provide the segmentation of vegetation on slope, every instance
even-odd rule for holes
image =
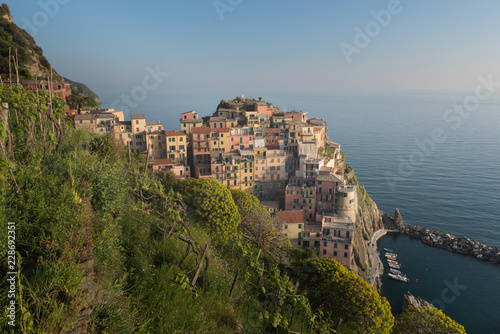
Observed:
[[[318,260],[311,250],[291,250],[265,210],[253,196],[227,188],[212,180],[192,180],[180,183],[168,174],[153,175],[144,170],[144,157],[130,154],[111,137],[100,137],[87,132],[75,131],[63,116],[64,102],[47,96],[1,85],[0,91],[1,102],[9,102],[9,119],[2,118],[0,135],[2,154],[0,170],[2,196],[0,200],[1,230],[6,231],[8,221],[16,222],[16,245],[18,270],[16,328],[9,327],[7,313],[0,313],[1,331],[7,333],[47,333],[64,332],[72,329],[92,333],[330,333],[336,330],[343,333],[389,332],[394,321],[388,310],[387,302],[362,281],[333,260]],[[7,234],[0,233],[0,275],[7,275]],[[0,293],[0,304],[6,305],[8,296]],[[6,279],[1,280],[0,290],[7,291]]]

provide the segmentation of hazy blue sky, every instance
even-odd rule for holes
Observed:
[[[393,0],[351,1],[318,0],[312,1],[282,0],[202,0],[181,1],[90,0],[7,1],[17,24],[33,34],[49,60],[61,75],[86,84],[98,94],[116,94],[129,91],[136,85],[141,85],[149,67],[171,73],[156,90],[172,92],[190,91],[195,92],[233,90],[242,91],[312,91],[422,89],[427,90],[470,89],[476,86],[478,75],[500,75],[500,44],[498,39],[500,4],[497,0],[470,1],[464,0],[419,1],[401,0],[396,6]],[[379,12],[389,7],[395,12],[382,24],[376,23],[372,11]],[[356,38],[355,26],[364,31],[368,27],[372,36],[369,44]],[[341,42],[357,47],[349,64],[341,49]],[[213,3],[225,4],[227,10],[220,16]]]

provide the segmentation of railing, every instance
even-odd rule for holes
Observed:
[[[324,236],[323,234],[322,239],[322,240],[335,241],[345,243],[351,243],[352,239],[353,238],[347,238],[334,236],[331,234]]]

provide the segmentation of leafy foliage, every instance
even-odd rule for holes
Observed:
[[[5,333],[57,333],[85,327],[91,333],[298,333],[369,332],[378,333],[389,332],[393,322],[388,303],[363,281],[336,261],[316,258],[312,250],[288,250],[288,246],[267,212],[254,197],[240,191],[231,191],[213,179],[179,181],[160,175],[149,174],[145,169],[145,158],[140,155],[129,157],[112,136],[101,136],[73,129],[63,116],[63,102],[41,94],[36,95],[21,88],[0,86],[0,99],[9,103],[8,121],[3,117],[0,129],[2,169],[0,207],[0,228],[7,230],[7,221],[16,222],[18,284],[16,297],[18,326],[14,329],[7,325],[6,313],[0,313],[0,332]],[[437,319],[451,328],[456,327],[439,313],[423,320],[410,313],[400,317],[396,329],[403,330],[405,322],[423,328]],[[7,235],[0,232],[0,275],[6,275]],[[0,281],[0,289],[7,292],[7,280]],[[0,304],[5,305],[7,294],[0,294]]]
[[[409,306],[403,313],[396,317],[395,327],[394,325],[393,333],[398,334],[414,333],[443,334],[462,334],[466,333],[464,327],[445,315],[442,311],[436,308],[429,306],[417,308],[413,306]]]
[[[301,261],[295,264],[300,276],[297,277],[309,294],[309,299],[314,307],[323,310],[333,322],[340,323],[340,328],[347,330],[353,330],[360,333],[389,333],[394,323],[394,319],[391,313],[390,306],[387,300],[379,295],[370,285],[333,259],[322,258],[305,261]]]
[[[208,224],[219,240],[226,242],[231,238],[236,235],[238,226],[240,222],[241,217],[228,189],[216,180],[212,179],[189,179],[180,185],[181,192],[183,192],[186,203],[193,208],[195,214],[193,218],[203,224]]]
[[[290,248],[289,242],[280,229],[279,225],[274,223],[267,209],[261,205],[259,201],[256,197],[241,190],[236,189],[232,189],[231,194],[241,216],[240,231],[253,243],[261,250],[267,251],[271,255],[281,259],[286,256]]]
[[[66,101],[68,105],[71,109],[75,109],[84,108],[89,109],[95,108],[99,107],[95,99],[89,96],[86,96],[80,93],[76,90],[73,90],[71,95],[67,97]]]

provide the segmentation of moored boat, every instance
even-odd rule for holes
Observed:
[[[390,273],[389,272],[388,276],[393,279],[404,282],[408,282],[408,278],[407,278],[403,276]]]
[[[394,252],[392,249],[384,248],[383,247],[384,251],[392,253]]]
[[[397,258],[397,254],[393,253],[387,253],[386,252],[385,257],[392,257]]]
[[[390,264],[399,265],[400,267],[401,264],[399,262],[395,261],[388,260],[386,261]]]
[[[390,273],[397,275],[399,275],[404,277],[407,275],[404,275],[401,271],[396,269],[390,268]]]
[[[394,269],[398,269],[398,270],[402,268],[398,265],[392,264],[389,263],[389,267]]]

